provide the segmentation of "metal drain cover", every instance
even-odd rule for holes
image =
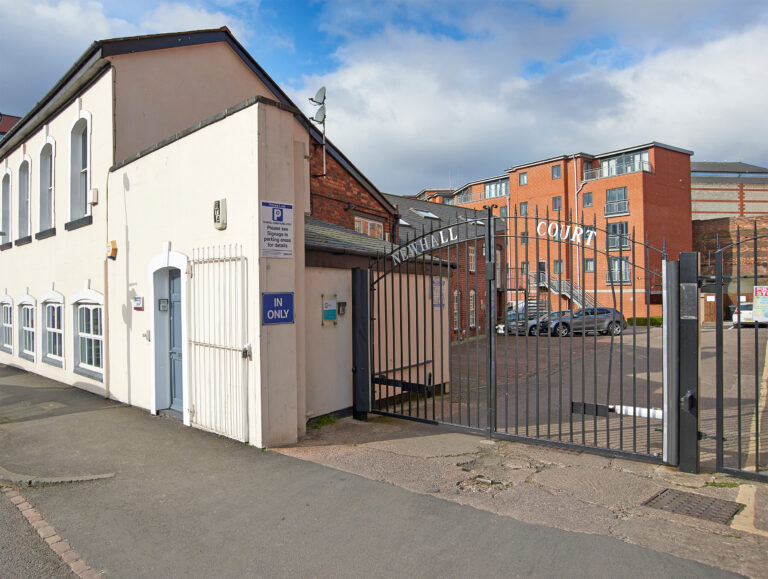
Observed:
[[[643,505],[678,514],[686,515],[727,525],[743,505],[739,503],[672,489],[664,489],[646,501]]]

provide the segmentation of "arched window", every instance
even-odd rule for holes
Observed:
[[[40,152],[39,193],[39,232],[45,232],[54,228],[54,189],[53,166],[54,151],[52,142],[47,142]]]
[[[59,367],[63,367],[64,363],[63,318],[63,296],[59,293],[52,290],[40,297],[42,319],[41,323],[42,339],[42,361],[48,364]]]
[[[470,290],[469,299],[469,327],[476,327],[476,295],[475,290]]]
[[[10,242],[11,238],[11,181],[10,174],[6,173],[2,179],[2,194],[0,209],[0,244],[5,245]]]
[[[18,199],[18,240],[21,241],[30,236],[30,162],[26,160],[21,163],[19,170]]]
[[[71,132],[70,195],[70,221],[74,221],[89,215],[88,200],[88,192],[90,181],[89,168],[89,126],[87,118],[80,118],[74,125]]]

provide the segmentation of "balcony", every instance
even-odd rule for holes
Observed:
[[[641,161],[634,159],[620,160],[615,163],[609,163],[597,168],[589,169],[584,168],[583,175],[583,181],[589,181],[639,172],[652,172],[652,164],[648,161]]]
[[[617,201],[609,202],[605,203],[604,210],[604,214],[606,217],[611,216],[624,215],[629,214],[628,200]]]

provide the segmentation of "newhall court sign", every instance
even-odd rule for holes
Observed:
[[[428,252],[439,249],[459,240],[456,229],[456,225],[432,234],[425,235],[410,243],[394,251],[390,255],[395,265],[397,265]],[[539,221],[536,227],[536,232],[539,237],[549,237],[556,240],[576,244],[587,246],[591,245],[597,234],[595,229],[586,229],[578,225],[562,224],[555,222]]]

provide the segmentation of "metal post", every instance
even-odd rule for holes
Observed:
[[[679,284],[679,262],[664,260],[662,266],[663,288],[663,404],[663,461],[667,464],[675,466],[679,464],[679,376],[678,372],[679,354],[679,342],[680,294],[678,290]]]
[[[488,305],[486,319],[486,332],[488,344],[487,359],[487,371],[488,409],[487,419],[489,438],[496,429],[495,395],[496,383],[496,337],[495,328],[496,306],[495,251],[495,224],[492,207],[487,207],[486,243],[486,266],[485,270],[487,293],[486,298]]]
[[[699,407],[699,339],[698,302],[698,252],[682,252],[680,256],[679,276],[680,280],[679,365],[680,413],[679,469],[684,472],[699,473]]]
[[[370,291],[369,270],[360,268],[352,268],[352,314],[353,336],[353,418],[364,421],[371,410],[370,349],[369,345],[370,335]]]

